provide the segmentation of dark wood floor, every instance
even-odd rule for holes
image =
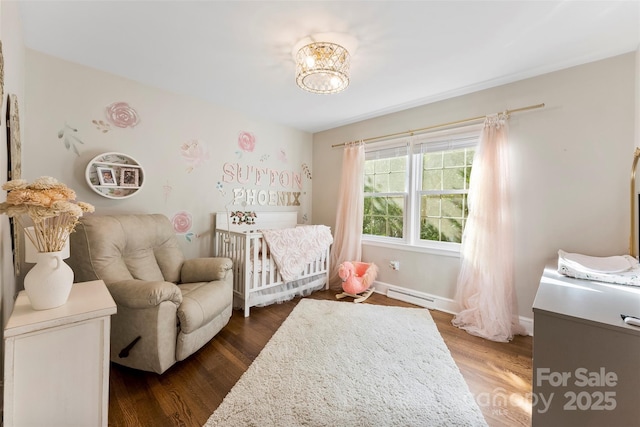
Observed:
[[[228,325],[208,344],[185,361],[176,364],[162,375],[132,370],[112,364],[110,377],[109,426],[202,426],[252,362],[300,299],[296,299],[287,303],[252,309],[250,318],[243,318],[241,311],[235,311]],[[451,353],[490,426],[529,426],[531,415],[530,401],[532,366],[532,337],[517,337],[510,343],[496,343],[472,336],[451,325],[451,315],[437,311],[430,311]],[[374,293],[366,303],[410,307],[412,305]],[[315,292],[310,298],[335,300],[335,291]]]

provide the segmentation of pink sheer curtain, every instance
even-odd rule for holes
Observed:
[[[363,222],[364,171],[365,153],[363,143],[348,144],[344,150],[342,168],[342,173],[339,192],[333,243],[331,251],[331,272],[329,280],[332,287],[339,288],[341,281],[338,275],[338,265],[345,261],[361,261],[361,237]]]
[[[513,273],[513,239],[509,193],[507,115],[500,114],[487,117],[475,157],[471,174],[468,200],[469,206],[469,214],[462,240],[461,259],[461,268],[457,282],[456,301],[460,304],[461,310],[452,321],[454,325],[472,334],[495,341],[505,342],[511,340],[515,334],[521,334],[525,332],[518,322]]]

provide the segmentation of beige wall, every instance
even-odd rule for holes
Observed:
[[[162,213],[170,218],[184,210],[192,215],[193,227],[179,238],[188,257],[210,255],[211,212],[224,211],[227,204],[231,210],[263,210],[298,211],[300,222],[311,222],[311,181],[303,171],[306,164],[311,172],[312,138],[311,134],[244,116],[236,112],[198,100],[164,91],[133,81],[36,52],[27,49],[27,97],[26,112],[29,118],[26,128],[23,176],[29,180],[45,175],[53,176],[77,191],[78,199],[96,205],[96,214],[123,213]],[[145,186],[131,198],[116,200],[104,198],[93,192],[85,181],[85,168],[93,157],[104,152],[123,152],[135,158],[145,169]],[[300,206],[232,205],[234,188],[274,191],[300,191]],[[92,120],[106,121],[104,108],[117,100],[126,102],[137,111],[140,121],[135,127],[121,128],[112,125],[107,132],[102,132]],[[301,188],[292,188],[277,181],[271,186],[265,177],[257,185],[255,172],[258,168],[302,176]],[[209,153],[208,160],[190,169],[182,154],[181,146],[196,139]],[[255,137],[254,151],[243,151],[237,142],[240,132],[251,132]],[[224,163],[232,164],[234,171],[239,164],[243,171],[242,180],[234,174],[223,174]],[[81,140],[70,139],[71,147],[65,147],[64,137],[69,135]],[[248,167],[252,173],[247,183],[243,182]],[[65,136],[57,137],[62,129]],[[73,151],[74,144],[80,154]]]
[[[0,2],[0,38],[2,42],[2,47],[4,63],[4,93],[0,117],[0,145],[4,148],[0,149],[0,164],[4,170],[0,175],[0,184],[6,183],[7,179],[6,169],[7,161],[7,129],[6,124],[7,98],[8,94],[14,94],[18,97],[19,108],[24,110],[25,80],[24,82],[25,54],[22,36],[22,27],[17,2]],[[2,325],[4,326],[13,308],[13,303],[16,292],[16,282],[14,274],[11,237],[9,227],[9,221],[6,215],[0,215],[0,261],[1,265],[0,272],[0,297],[2,301]],[[3,202],[6,197],[6,192],[0,189],[0,198]],[[24,138],[24,129],[22,125],[21,132]]]
[[[636,113],[635,81],[637,76],[636,53],[624,55],[469,94],[315,134],[313,148],[314,180],[323,184],[314,188],[314,220],[331,226],[335,225],[335,195],[338,189],[342,154],[340,148],[330,148],[333,144],[429,126],[544,102],[545,108],[512,115],[510,122],[510,134],[513,213],[515,220],[515,279],[520,315],[532,318],[531,308],[543,266],[557,255],[558,249],[598,256],[628,253],[629,231],[629,172],[633,154]],[[377,263],[380,268],[379,281],[446,298],[453,298],[459,263],[459,258],[364,245],[363,260]],[[388,260],[400,260],[399,272],[388,268]]]
[[[22,36],[22,26],[18,9],[18,3],[1,1],[0,6],[0,39],[2,43],[2,54],[4,66],[4,87],[2,105],[0,109],[0,147],[0,164],[5,171],[0,174],[0,186],[7,182],[6,168],[8,156],[7,148],[7,128],[6,124],[7,98],[8,94],[16,94],[19,104],[24,101],[25,89],[24,73],[25,63],[25,54]],[[0,309],[3,329],[13,309],[14,297],[17,292],[17,282],[14,274],[11,236],[8,217],[0,214]],[[0,343],[0,354],[4,361],[4,342],[3,339]],[[0,200],[4,201],[6,197],[6,192],[0,189]],[[4,371],[4,363],[0,367],[0,377]],[[24,129],[21,127],[21,135],[24,135]]]
[[[635,117],[636,129],[635,136],[636,146],[640,148],[640,47],[639,45],[636,51],[636,74],[635,85],[636,101],[635,110],[636,112]]]

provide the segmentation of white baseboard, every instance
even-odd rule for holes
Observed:
[[[374,286],[375,292],[385,295],[390,298],[414,304],[418,306],[445,312],[456,315],[459,312],[460,308],[458,303],[451,299],[422,292],[378,281],[374,281]],[[533,319],[521,316],[519,316],[520,324],[524,327],[527,334],[533,337]]]
[[[525,332],[530,336],[533,336],[533,319],[528,317],[519,316],[519,320],[521,325],[525,328]]]

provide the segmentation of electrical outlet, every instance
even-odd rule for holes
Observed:
[[[394,270],[399,270],[399,261],[390,261],[389,264],[390,268],[392,268]]]

